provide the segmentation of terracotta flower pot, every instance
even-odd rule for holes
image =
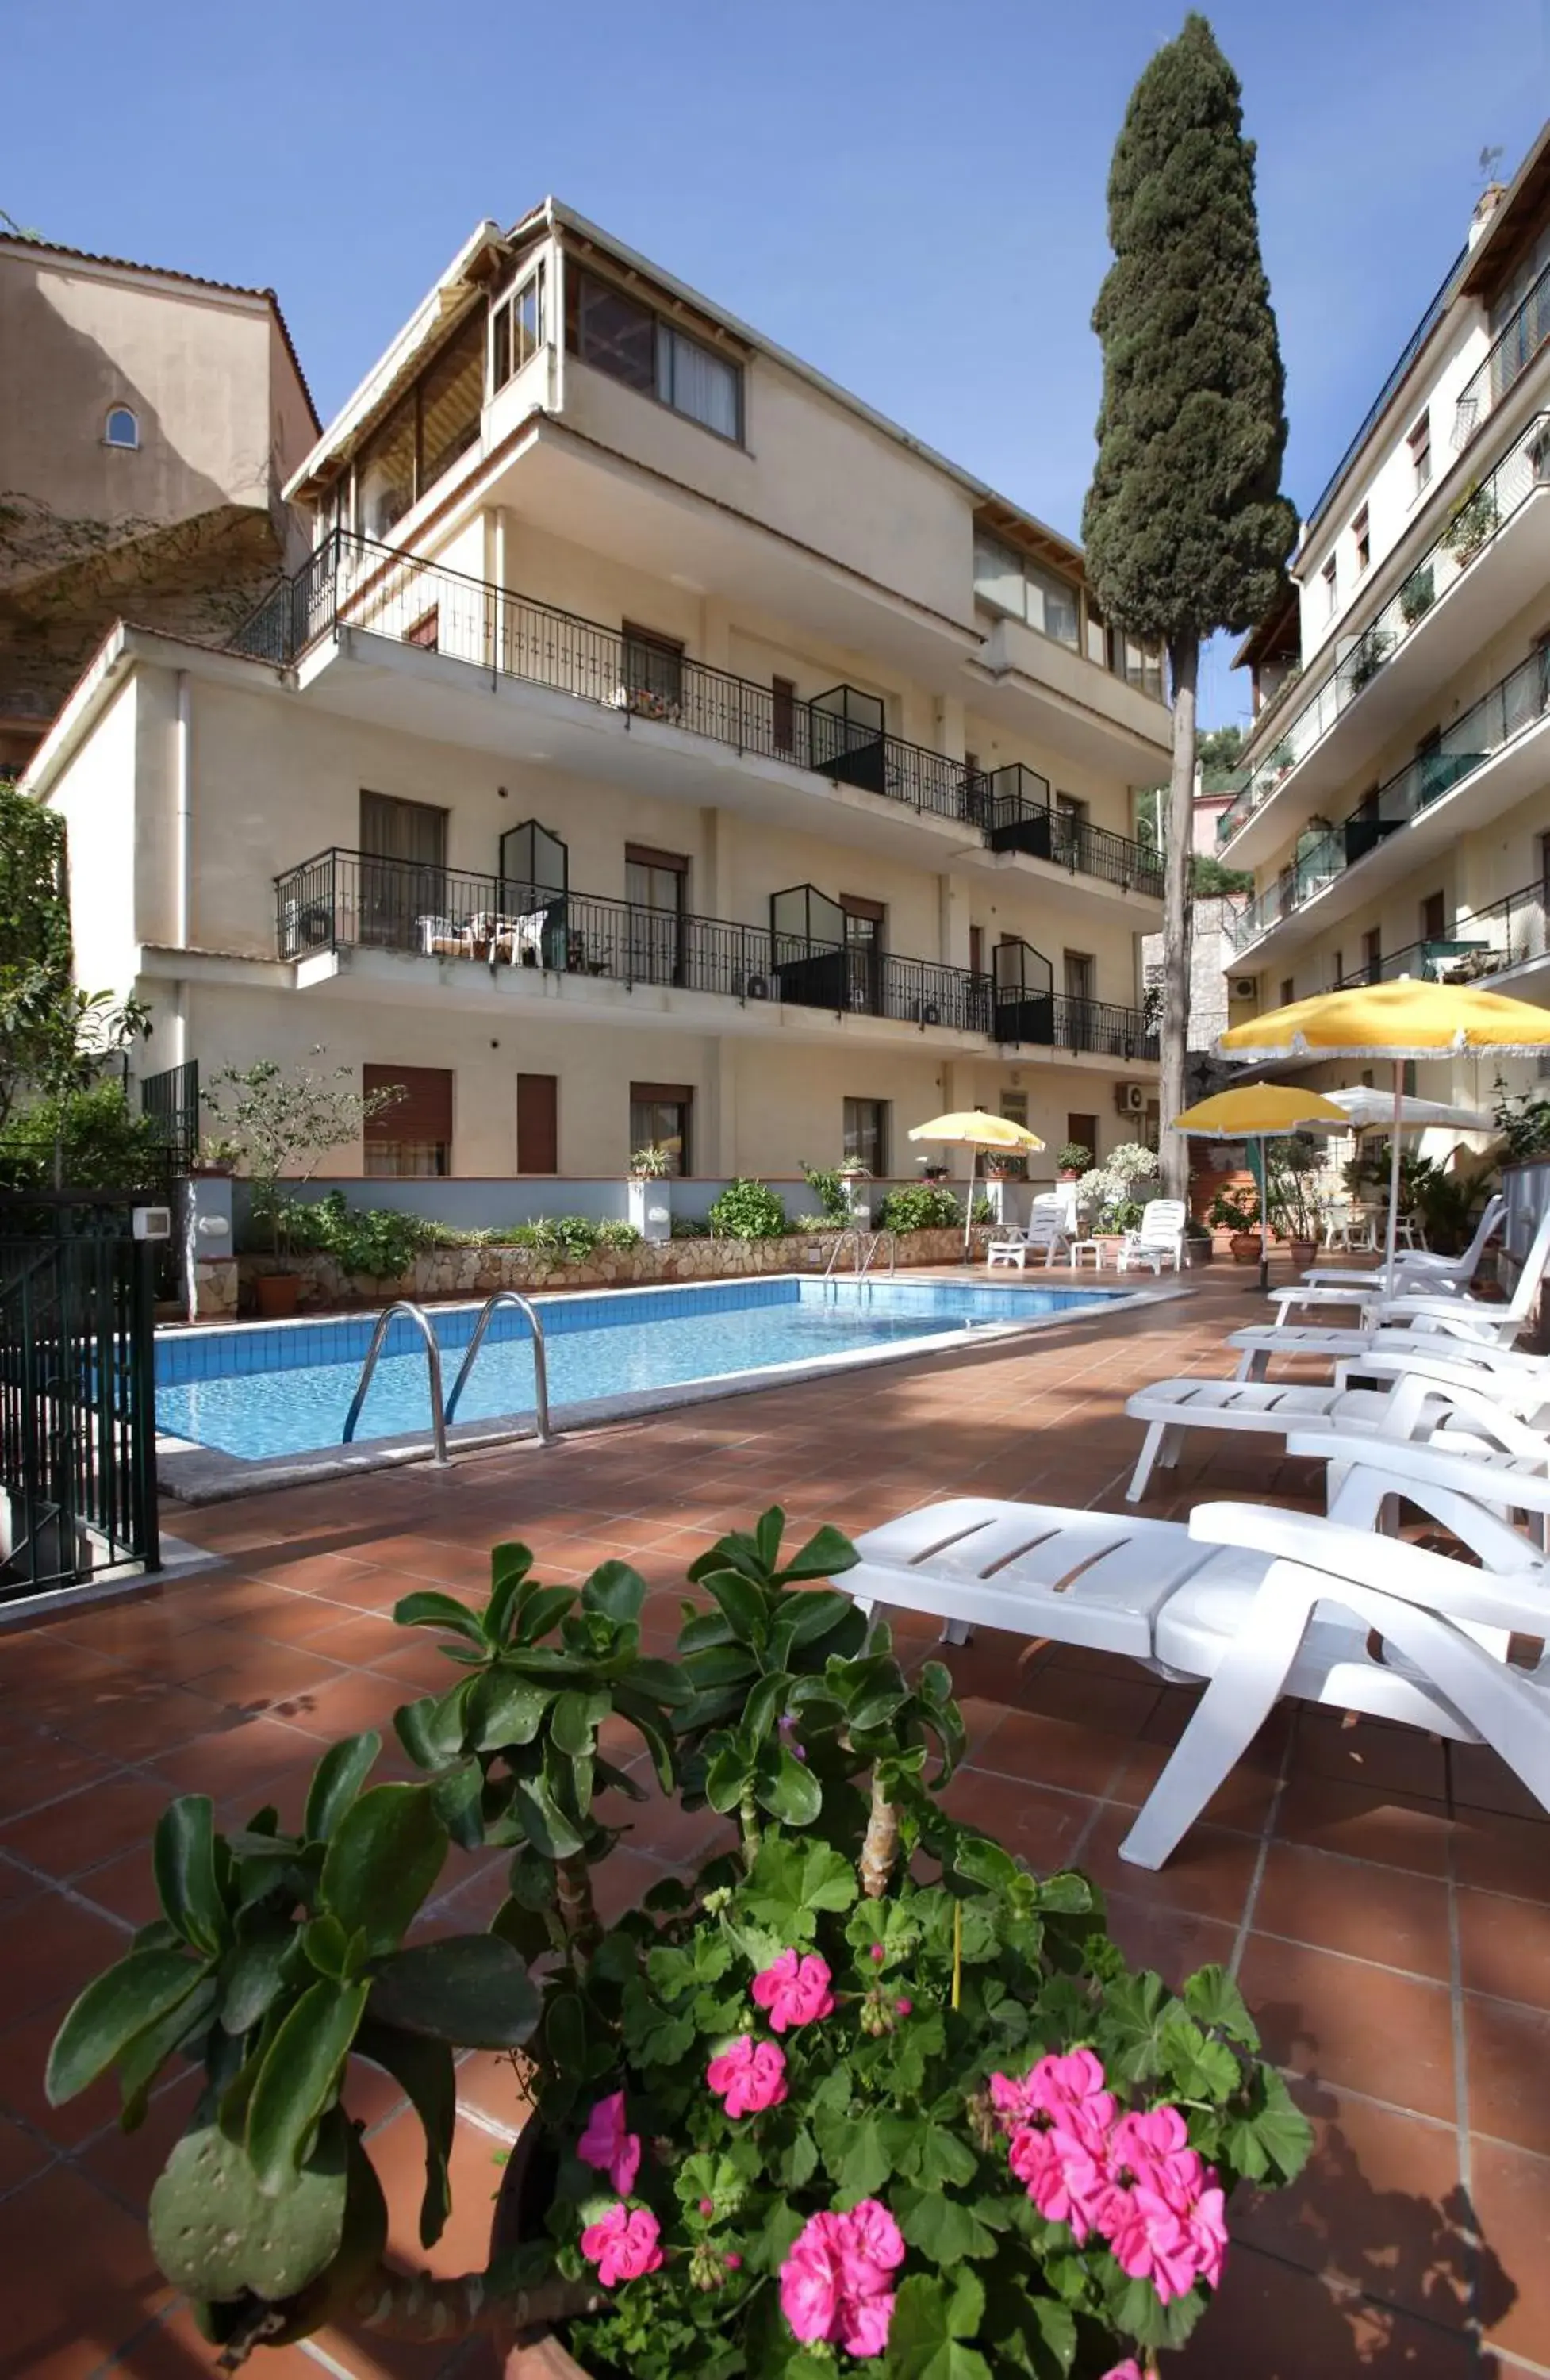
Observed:
[[[1308,1238],[1293,1238],[1290,1243],[1290,1251],[1293,1265],[1304,1270],[1313,1265],[1316,1255],[1316,1242]]]
[[[295,1273],[279,1272],[255,1275],[252,1281],[255,1306],[259,1317],[267,1319],[290,1318],[297,1314],[301,1288],[300,1277]]]
[[[519,2133],[504,2168],[496,2200],[491,2229],[491,2256],[509,2253],[542,2226],[539,2202],[544,2186],[535,2166],[539,2143],[536,2127],[527,2123]],[[557,2338],[546,2332],[519,2345],[511,2327],[497,2325],[493,2339],[503,2380],[588,2380],[588,2375]]]
[[[1232,1234],[1229,1245],[1233,1262],[1242,1265],[1256,1264],[1261,1255],[1261,1239],[1255,1232],[1241,1232]]]

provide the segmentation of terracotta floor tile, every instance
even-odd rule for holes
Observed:
[[[249,1800],[254,1809],[262,1803],[266,1782],[308,1755],[310,1740],[282,1721],[261,1715],[196,1737],[163,1744],[142,1773],[165,1780],[165,1799],[181,1792],[207,1791],[219,1804],[236,1795]]]
[[[1550,2156],[1550,2011],[1467,1992],[1463,2003],[1470,2128],[1543,2156]]]
[[[44,1803],[57,1800],[88,1785],[100,1784],[116,1773],[114,1764],[80,1747],[56,1738],[34,1734],[0,1762],[0,1841],[5,1840],[3,1823],[22,1815]]]
[[[76,2153],[75,2164],[93,2181],[135,2214],[144,2216],[152,2189],[178,2139],[188,2127],[203,2078],[178,2062],[165,2070],[167,2076],[152,2098],[142,2125],[126,2134],[116,2124],[96,2135]]]
[[[1277,1838],[1438,1876],[1446,1876],[1455,1828],[1445,1803],[1313,1775],[1292,1776],[1283,1790],[1274,1816]]]
[[[1134,1809],[1109,1805],[1102,1810],[1082,1853],[1082,1864],[1107,1891],[1118,1892],[1146,1906],[1209,1917],[1236,1927],[1241,1921],[1259,1855],[1259,1845],[1250,1838],[1201,1822],[1193,1828],[1160,1872],[1141,1868],[1120,1857],[1120,1845],[1134,1823]]]
[[[1125,1764],[1128,1749],[1125,1740],[1084,1723],[1022,1709],[1010,1709],[975,1747],[975,1767],[1011,1778],[1062,1788],[1101,1799]]]
[[[42,2142],[21,2126],[7,2119],[0,2119],[0,2197],[4,2197],[51,2163],[55,2153],[50,2144]]]
[[[1251,1933],[1239,1973],[1239,1983],[1261,2029],[1267,2057],[1302,2073],[1447,2122],[1455,2117],[1454,2062],[1449,1994],[1443,1985],[1399,1975],[1332,1952],[1285,1943]]]
[[[1459,1810],[1495,1812],[1546,1823],[1546,1815],[1541,1803],[1487,1745],[1449,1743],[1447,1749],[1451,1799]]]
[[[1289,1843],[1274,1843],[1269,1848],[1253,1917],[1255,1931],[1322,1947],[1447,1982],[1452,1973],[1447,1887],[1441,1879],[1374,1869],[1369,1864]]]
[[[1447,1768],[1444,1742],[1414,1730],[1360,1717],[1348,1718],[1330,1711],[1304,1711],[1300,1718],[1292,1757],[1293,1775],[1315,1774],[1381,1791],[1397,1791],[1424,1799],[1446,1800],[1447,1790]]]
[[[72,1877],[115,1856],[128,1846],[147,1844],[168,1797],[158,1786],[138,1777],[119,1774],[107,1784],[84,1788],[65,1799],[45,1805],[0,1828],[0,1844],[11,1857],[46,1875],[63,1879]]]
[[[123,1955],[128,1948],[127,1929],[110,1917],[89,1909],[58,1891],[50,1891],[27,1903],[7,1928],[5,1959],[6,2018],[14,2023],[67,1998],[74,1998],[93,1975]]]
[[[63,2165],[50,2168],[16,2193],[5,2205],[6,2252],[0,2264],[0,2374],[30,2380],[44,2374],[56,2380],[72,2372],[82,2375],[107,2361],[143,2326],[169,2295],[151,2258],[143,2224],[79,2174]]]
[[[1465,1990],[1523,2002],[1550,2010],[1550,1906],[1463,1888],[1457,1896],[1462,1980]]]
[[[1133,1899],[1114,1890],[1105,1894],[1109,1933],[1132,1963],[1157,1971],[1170,1988],[1177,1989],[1187,1976],[1208,1963],[1229,1964],[1235,1947],[1238,1929],[1229,1924]]]
[[[966,1767],[957,1772],[941,1799],[953,1817],[996,1837],[1042,1876],[1057,1871],[1070,1862],[1079,1840],[1099,1805],[1080,1796],[1060,1794]]]
[[[1550,2366],[1550,2257],[1544,2252],[1550,2231],[1550,2161],[1489,2141],[1471,2139],[1471,2196],[1485,2258],[1480,2309],[1483,2334],[1492,2347],[1530,2359],[1537,2369]]]
[[[1169,2380],[1362,2380],[1373,2373],[1404,2374],[1404,2380],[1490,2380],[1489,2367],[1480,2365],[1471,2342],[1439,2325],[1337,2288],[1251,2247],[1229,2251],[1222,2290],[1185,2349],[1165,2365]]]
[[[1550,1903],[1550,1825],[1467,1811],[1461,1815],[1455,1852],[1456,1874],[1459,1884]]]

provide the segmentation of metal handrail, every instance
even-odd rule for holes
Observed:
[[[528,1322],[534,1349],[536,1435],[539,1444],[553,1443],[558,1434],[551,1429],[544,1327],[535,1306],[525,1296],[508,1288],[490,1293],[481,1308],[445,1408],[447,1420],[452,1419],[496,1308],[508,1304],[519,1308]]]
[[[379,1317],[344,1427],[341,1443],[350,1443],[391,1322],[400,1315],[409,1319],[421,1333],[427,1353],[435,1464],[440,1467],[449,1464],[446,1439],[446,1410],[443,1404],[440,1348],[430,1323],[421,1306],[403,1299],[393,1304]]]
[[[891,1280],[896,1274],[897,1235],[891,1229],[871,1233],[864,1258],[858,1264],[858,1277],[866,1277],[869,1272],[874,1259],[878,1254],[884,1242],[888,1243],[889,1276]]]

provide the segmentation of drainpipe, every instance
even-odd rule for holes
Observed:
[[[190,930],[192,822],[191,812],[191,682],[188,670],[178,670],[176,679],[176,698],[174,802],[175,820],[175,869],[174,944],[181,953],[188,950]],[[188,987],[181,978],[174,986],[174,1064],[182,1065],[188,1059]]]

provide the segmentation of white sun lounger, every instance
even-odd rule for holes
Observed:
[[[1318,1281],[1311,1278],[1299,1284],[1268,1293],[1277,1308],[1277,1325],[1285,1326],[1291,1312],[1322,1307],[1359,1307],[1367,1321],[1445,1318],[1491,1335],[1526,1319],[1550,1260],[1550,1211],[1547,1208],[1527,1252],[1510,1301],[1483,1303],[1466,1294],[1462,1285],[1413,1279],[1401,1273],[1394,1297],[1386,1296],[1383,1277],[1355,1279],[1338,1286],[1333,1278]]]
[[[1270,1361],[1277,1356],[1327,1359],[1330,1363],[1357,1357],[1372,1350],[1434,1355],[1497,1370],[1544,1365],[1547,1359],[1492,1342],[1480,1341],[1471,1332],[1446,1333],[1434,1330],[1350,1327],[1324,1329],[1316,1325],[1265,1326],[1247,1326],[1229,1334],[1225,1343],[1241,1354],[1236,1378],[1241,1380],[1265,1379]]]
[[[1487,1246],[1506,1213],[1506,1199],[1497,1193],[1487,1201],[1468,1247],[1455,1257],[1423,1250],[1408,1250],[1397,1258],[1397,1273],[1406,1286],[1420,1290],[1471,1281]],[[1342,1288],[1368,1286],[1382,1294],[1387,1283],[1387,1274],[1381,1267],[1356,1271],[1350,1268],[1317,1268],[1302,1273],[1304,1284],[1328,1284]]]
[[[1193,1428],[1286,1437],[1293,1431],[1322,1427],[1358,1439],[1428,1439],[1437,1435],[1527,1457],[1536,1451],[1550,1468],[1550,1442],[1520,1417],[1538,1411],[1545,1401],[1544,1384],[1535,1377],[1500,1374],[1478,1367],[1391,1356],[1368,1358],[1366,1369],[1391,1377],[1394,1385],[1384,1391],[1295,1383],[1181,1378],[1152,1384],[1127,1400],[1126,1414],[1149,1425],[1126,1498],[1133,1503],[1144,1494],[1154,1468],[1176,1466],[1184,1431]]]
[[[1430,1447],[1360,1448],[1320,1435],[1299,1448],[1349,1463],[1333,1515],[1326,1521],[1262,1506],[1205,1505],[1186,1526],[1073,1510],[965,1498],[926,1507],[858,1538],[861,1564],[844,1582],[866,1610],[905,1608],[943,1619],[948,1639],[960,1642],[976,1623],[1130,1656],[1167,1680],[1213,1680],[1120,1852],[1133,1864],[1159,1868],[1249,1745],[1277,1699],[1289,1694],[1492,1745],[1550,1808],[1550,1662],[1529,1675],[1505,1668],[1510,1632],[1544,1633],[1547,1562],[1535,1547],[1476,1500],[1481,1467]],[[1399,1494],[1453,1531],[1483,1565],[1476,1570],[1376,1534]],[[1515,1480],[1514,1492],[1541,1513],[1550,1512],[1550,1481]]]

